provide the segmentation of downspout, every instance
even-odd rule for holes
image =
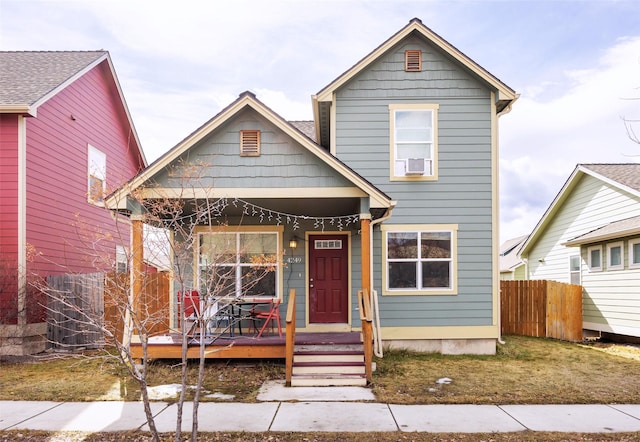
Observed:
[[[373,329],[374,339],[374,354],[378,357],[382,358],[383,354],[379,315],[377,295],[375,297],[372,290],[371,298],[372,306],[372,312],[374,312],[374,325]],[[394,201],[383,217],[370,221],[370,250],[373,255],[373,234],[374,226],[391,218],[393,209],[396,203]],[[374,287],[373,280],[373,259],[370,259],[370,287]]]
[[[498,125],[499,117],[508,113],[512,110],[512,106],[519,97],[517,93],[514,98],[510,100],[508,105],[500,111],[496,112],[495,123],[492,127],[495,131],[495,137],[496,157],[499,157],[499,145],[498,141],[499,135],[498,130]],[[502,338],[501,326],[502,320],[500,312],[501,306],[501,298],[502,296],[500,288],[500,279],[498,275],[497,285],[498,284],[497,304],[498,313],[497,315],[498,319],[497,323],[498,331],[498,335],[497,342],[502,345],[507,344]],[[499,181],[496,184],[496,191],[499,192]],[[499,203],[498,206],[498,210],[497,215],[499,224]],[[492,101],[492,107],[495,106],[495,98]],[[499,170],[499,160],[496,165]],[[497,172],[495,176],[499,177],[499,172]],[[495,95],[492,91],[492,97]]]

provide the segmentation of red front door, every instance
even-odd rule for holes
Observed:
[[[309,317],[310,323],[348,323],[348,318],[349,299],[348,290],[348,235],[310,235],[309,240]]]

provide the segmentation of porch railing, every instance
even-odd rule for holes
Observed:
[[[372,382],[373,343],[373,317],[371,309],[371,294],[366,290],[360,290],[358,293],[358,298],[362,333],[362,337],[364,349],[365,367],[365,371],[367,382]]]
[[[285,322],[286,322],[285,338],[286,369],[285,378],[286,386],[291,386],[293,364],[293,360],[295,340],[296,316],[296,293],[295,289],[290,289]]]

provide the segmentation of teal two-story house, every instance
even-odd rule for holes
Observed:
[[[287,122],[251,93],[246,92],[115,193],[107,202],[112,209],[129,212],[134,223],[145,220],[146,202],[169,198],[182,201],[183,221],[194,226],[188,254],[173,258],[186,272],[187,283],[203,292],[211,281],[227,280],[223,295],[280,299],[284,305],[295,288],[296,333],[359,331],[361,326],[358,292],[364,289],[377,294],[374,310],[378,325],[375,334],[381,345],[447,353],[494,354],[499,339],[498,122],[500,115],[509,111],[518,94],[416,19],[412,21],[312,97],[314,122]],[[245,285],[250,274],[262,274],[257,284]],[[172,300],[177,305],[179,288],[175,285]],[[175,233],[172,240],[181,242],[181,234]],[[215,254],[224,247],[223,259]]]

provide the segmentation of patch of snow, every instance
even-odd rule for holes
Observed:
[[[221,392],[218,392],[204,396],[207,398],[210,398],[224,400],[233,400],[235,397],[235,395],[231,395],[222,393]]]

